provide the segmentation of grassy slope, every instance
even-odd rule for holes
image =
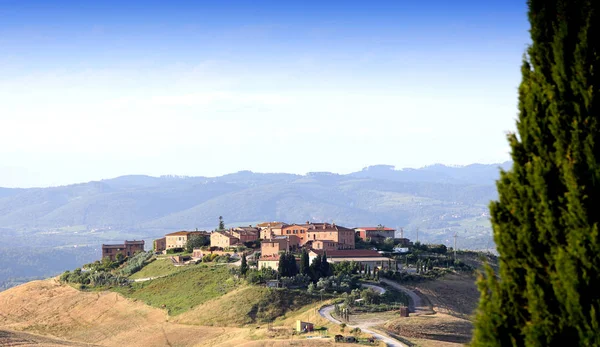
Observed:
[[[264,322],[275,319],[285,319],[285,315],[293,311],[301,309],[317,301],[319,297],[309,295],[304,291],[298,291],[279,289],[273,289],[257,286],[245,286],[220,297],[207,302],[176,318],[177,322],[188,324],[226,326],[242,326],[248,324]]]
[[[189,268],[181,266],[177,267],[173,265],[169,258],[158,258],[153,261],[147,265],[139,271],[130,276],[129,278],[134,279],[146,278],[153,277],[158,277],[176,273]]]
[[[133,283],[130,287],[124,287],[114,288],[113,290],[127,297],[140,300],[151,306],[167,309],[170,315],[177,315],[186,311],[211,299],[221,296],[234,289],[236,285],[232,279],[227,266],[206,266],[201,265],[195,266],[187,267],[182,270],[164,277],[150,281]]]

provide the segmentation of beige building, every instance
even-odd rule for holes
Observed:
[[[210,243],[211,247],[227,248],[236,246],[240,244],[240,239],[225,231],[216,231],[211,233],[210,239]]]
[[[339,247],[341,247],[339,243],[333,241],[325,240],[316,240],[314,241],[309,241],[310,245],[311,243],[311,248],[315,250],[324,250],[326,251],[342,249]]]
[[[270,268],[276,271],[278,270],[279,262],[279,255],[273,255],[271,256],[261,256],[258,261],[258,268],[259,270],[265,268]]]
[[[153,245],[154,251],[157,252],[161,252],[165,250],[166,250],[166,237],[162,237],[164,238],[161,238],[154,240]]]
[[[193,236],[197,235],[209,237],[210,233],[203,231],[179,231],[165,235],[166,241],[166,249],[177,248],[184,248],[188,240]]]
[[[261,239],[269,239],[277,235],[282,235],[281,230],[283,227],[287,226],[287,224],[282,222],[264,222],[266,223],[261,223],[256,226],[260,229],[260,235],[259,235]]]
[[[289,251],[298,247],[298,238],[294,236],[274,236],[273,238],[264,240],[261,243],[261,255],[265,256],[276,255],[284,251]]]
[[[230,230],[229,233],[233,236],[239,239],[241,243],[255,241],[259,239],[259,230],[260,229],[249,226],[250,227],[237,227]]]

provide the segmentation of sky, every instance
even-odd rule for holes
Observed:
[[[71,1],[0,1],[0,187],[54,186],[110,178],[126,174],[216,176],[239,171],[305,173],[319,170],[346,174],[370,165],[387,164],[399,168],[443,164],[499,163],[510,159],[506,135],[515,129],[520,66],[529,38],[525,1],[402,1]]]

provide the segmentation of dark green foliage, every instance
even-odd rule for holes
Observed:
[[[321,267],[322,259],[321,255],[317,255],[313,260],[310,266],[310,270],[311,276],[316,283],[320,277],[321,279],[321,271],[320,273]]]
[[[222,216],[219,216],[219,220],[218,229],[216,230],[220,231],[225,230],[225,226],[224,221]]]
[[[185,251],[185,249],[183,248],[169,248],[171,249],[167,249],[166,252],[168,254],[172,254],[181,253]]]
[[[500,199],[490,205],[495,242],[500,255],[499,278],[489,268],[479,282],[481,296],[473,342],[473,346],[556,346],[566,344],[576,346],[600,346],[600,238],[598,227],[600,220],[600,111],[598,103],[600,80],[599,48],[600,0],[529,0],[528,5],[532,41],[522,66],[522,80],[519,90],[519,115],[516,134],[508,135],[514,164],[510,171],[503,172],[497,184]]]
[[[124,276],[129,276],[136,272],[140,270],[145,266],[147,261],[152,257],[152,252],[138,252],[133,256],[127,259],[127,260],[120,271],[120,274]]]
[[[331,275],[331,274],[330,266],[327,260],[327,256],[325,252],[321,260],[320,276],[322,277],[326,277]]]
[[[296,262],[294,255],[288,252],[284,252],[286,253],[281,254],[279,259],[278,272],[280,277],[293,277],[298,274],[298,270]]]
[[[305,250],[307,249],[303,249],[302,252],[300,262],[300,273],[305,275],[309,275],[310,273],[309,256],[307,251]]]
[[[244,276],[246,275],[248,270],[248,266],[246,256],[244,253],[242,256],[240,268],[240,272],[242,276]]]
[[[246,279],[249,283],[254,284],[265,283],[270,280],[273,280],[277,278],[277,272],[270,268],[263,268],[259,270],[251,269],[247,271]]]
[[[194,248],[200,248],[204,246],[210,245],[210,238],[206,236],[199,235],[195,235],[191,237],[190,237],[186,243],[185,250],[188,253],[192,253]]]
[[[347,275],[358,274],[360,270],[360,264],[354,261],[342,261],[342,262],[330,264],[334,275]]]

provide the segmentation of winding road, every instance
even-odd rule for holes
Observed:
[[[384,342],[387,346],[394,347],[407,347],[406,345],[393,338],[383,335],[374,331],[369,328],[377,323],[373,323],[372,325],[368,324],[352,325],[347,325],[348,327],[353,328],[359,327],[362,331],[372,335],[375,338]],[[342,324],[342,322],[334,318],[331,314],[334,311],[335,307],[334,305],[330,305],[322,307],[318,310],[319,314],[324,318],[336,324]],[[364,287],[370,288],[376,291],[380,294],[387,292],[385,288],[379,286],[368,284],[360,284]]]

